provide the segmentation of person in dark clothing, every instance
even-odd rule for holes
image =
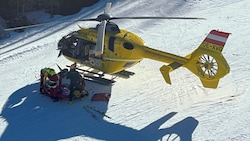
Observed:
[[[70,83],[69,90],[70,88],[69,102],[72,103],[72,99],[74,95],[74,91],[76,90],[80,90],[78,91],[82,92],[82,85],[83,81],[82,83],[83,79],[81,75],[80,75],[78,71],[76,71],[76,63],[72,64],[70,67],[70,71],[67,73],[66,78],[69,79],[70,79]]]

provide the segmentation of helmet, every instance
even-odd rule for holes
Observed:
[[[50,68],[45,68],[42,70],[44,74],[45,72],[52,76],[53,75],[57,74],[56,73],[54,69]]]

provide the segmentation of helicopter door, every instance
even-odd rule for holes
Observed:
[[[89,59],[89,42],[85,40],[81,39],[78,39],[78,41],[75,49],[76,55],[75,57],[78,59],[82,60],[84,61]]]
[[[114,44],[116,37],[111,36],[109,39],[109,45],[108,49],[113,52],[114,52]]]
[[[82,39],[78,39],[77,45],[76,48],[76,57],[81,57],[83,55],[84,45],[83,46],[84,41]]]

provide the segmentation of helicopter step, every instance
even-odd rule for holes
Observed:
[[[118,72],[114,74],[111,74],[118,77],[126,78],[124,79],[131,78],[129,77],[135,74],[134,72],[130,72],[130,71],[123,70],[123,71]]]

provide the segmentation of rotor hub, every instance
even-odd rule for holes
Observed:
[[[207,61],[207,62],[204,63],[204,67],[206,70],[210,70],[212,67],[212,63]]]
[[[102,14],[100,15],[95,19],[100,22],[105,20],[108,21],[110,20],[111,16],[108,14]]]

